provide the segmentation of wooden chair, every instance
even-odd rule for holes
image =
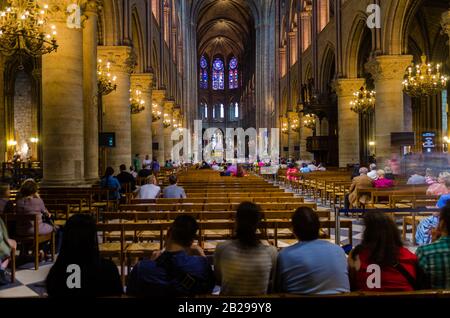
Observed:
[[[30,215],[12,214],[5,214],[6,224],[13,221],[17,222],[33,222],[33,234],[29,235],[21,236],[17,235],[13,238],[18,242],[16,243],[26,245],[30,244],[33,246],[35,270],[39,270],[39,244],[51,241],[50,242],[51,248],[52,261],[56,260],[55,259],[55,250],[56,246],[55,239],[55,230],[48,234],[42,235],[39,234],[39,222],[38,224],[39,215],[37,214]]]

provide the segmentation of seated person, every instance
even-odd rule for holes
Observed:
[[[326,171],[326,167],[321,163],[320,163],[317,168],[318,171]]]
[[[99,248],[97,238],[97,230],[95,220],[89,214],[75,214],[67,220],[64,229],[61,248],[58,256],[47,277],[46,282],[47,292],[50,297],[96,297],[117,296],[123,293],[122,285],[119,273],[115,264],[111,261],[100,257]],[[73,264],[78,265],[81,271],[80,276],[81,283],[79,288],[69,288],[67,283],[69,274],[68,267]]]
[[[130,166],[130,173],[133,177],[135,180],[138,176],[138,174],[133,166]]]
[[[367,174],[367,176],[373,180],[376,180],[378,177],[377,172],[377,168],[376,164],[370,164],[369,169],[370,170]]]
[[[36,182],[32,179],[27,179],[22,184],[16,197],[16,214],[31,215],[38,214],[38,226],[40,235],[45,235],[51,233],[54,229],[52,225],[43,221],[43,217],[50,221],[50,214],[47,210],[42,200],[38,194],[38,187]],[[17,223],[17,234],[23,236],[34,235],[34,225],[32,221],[22,221]]]
[[[440,220],[439,218],[440,212],[433,212],[432,215],[421,220],[417,227],[415,235],[416,244],[420,245],[424,245],[432,243],[432,237],[434,232],[438,228]],[[445,194],[440,197],[436,205],[440,209],[444,208],[450,200],[450,194]],[[450,182],[450,180],[446,182]]]
[[[151,175],[146,178],[146,184],[145,184],[141,186],[136,190],[137,194],[136,199],[154,199],[158,197],[159,197],[161,189],[157,184],[157,181],[155,175]]]
[[[13,213],[14,211],[14,205],[12,200],[10,200],[10,188],[9,184],[0,183],[0,214],[7,213]]]
[[[414,287],[413,283],[416,279],[416,275],[417,257],[406,248],[403,245],[399,231],[393,219],[387,215],[377,211],[372,211],[364,215],[364,223],[365,227],[361,244],[355,247],[350,253],[348,258],[350,281],[352,290],[363,291],[392,292],[390,291],[413,291]],[[378,265],[381,271],[380,286],[369,284],[374,281],[367,278],[374,273],[368,267],[373,264]]]
[[[450,192],[450,173],[446,172],[441,172],[436,183],[431,184],[428,188],[426,192],[427,195],[441,195],[446,194]]]
[[[310,173],[311,171],[311,170],[306,163],[302,163],[302,168],[301,168],[298,170],[302,173]]]
[[[116,178],[119,182],[121,185],[121,187],[120,191],[121,193],[125,193],[126,188],[122,185],[129,184],[130,190],[132,192],[136,190],[136,183],[134,178],[130,173],[126,171],[126,167],[125,164],[123,164],[119,166],[120,172],[116,177]]]
[[[242,165],[238,165],[237,168],[236,177],[244,177],[245,175],[245,171]]]
[[[350,288],[348,273],[346,256],[344,250],[339,246],[326,241],[319,239],[320,222],[317,214],[310,207],[302,207],[297,209],[292,218],[293,231],[299,242],[281,250],[278,257],[277,266],[277,288],[279,292],[283,292],[299,294],[333,294],[349,292]]]
[[[365,188],[371,188],[373,181],[367,174],[368,173],[368,169],[362,166],[359,170],[360,176],[353,178],[351,186],[350,186],[348,198],[349,202],[349,208],[355,208],[359,206],[359,204],[365,204],[369,201],[369,197],[366,193],[358,196],[358,190]]]
[[[261,212],[260,207],[250,202],[243,202],[238,206],[236,214],[235,231],[235,239],[219,244],[216,248],[214,256],[214,267],[218,283],[221,287],[221,295],[235,296],[248,295],[263,295],[268,293],[273,287],[273,281],[275,276],[276,268],[277,251],[275,247],[263,244],[258,237],[257,232],[261,219]]]
[[[449,237],[450,229],[450,206],[446,205],[441,209],[439,218],[440,220],[436,236],[438,239],[434,242],[428,245],[418,247],[416,251],[420,268],[424,271],[424,284],[423,288],[428,289],[450,289],[450,235]]]
[[[103,177],[100,182],[100,187],[104,189],[109,189],[108,194],[108,199],[111,200],[119,200],[121,197],[120,193],[121,187],[119,181],[113,176],[114,174],[114,169],[111,167],[107,167],[105,171],[105,175]]]
[[[310,170],[311,171],[313,172],[318,170],[317,165],[316,167],[316,162],[314,161],[307,165],[307,166]]]
[[[292,163],[291,162],[288,166],[288,168],[286,174],[288,180],[291,181],[295,181],[297,178],[293,175],[299,172],[298,171],[294,164]]]
[[[176,175],[170,175],[169,180],[170,185],[164,188],[163,193],[163,197],[166,198],[172,198],[177,199],[182,198],[186,198],[186,196],[185,192],[183,188],[177,185],[177,179]]]
[[[425,176],[425,180],[426,184],[430,185],[436,183],[437,181],[435,177],[431,168],[427,168],[426,171]]]
[[[206,257],[199,246],[192,246],[198,230],[198,225],[196,221],[192,216],[186,215],[181,215],[176,218],[167,233],[167,237],[165,248],[162,252],[155,252],[150,259],[144,259],[136,264],[128,277],[127,294],[140,297],[183,296],[191,296],[205,294],[212,292],[214,285],[214,275]]]
[[[386,166],[384,169],[385,174],[385,178],[391,180],[395,180],[395,177],[392,170],[390,166]]]
[[[426,180],[424,176],[419,174],[416,172],[414,172],[409,178],[407,182],[408,185],[422,185],[426,184]]]
[[[377,171],[377,175],[378,177],[377,179],[373,181],[373,186],[376,188],[390,188],[394,186],[393,180],[392,180],[385,178],[385,174],[384,170],[381,170],[381,169]]]
[[[1,217],[0,220],[0,286],[8,284],[8,280],[6,278],[5,271],[9,263],[10,255],[12,249],[16,249],[17,245],[16,241],[9,238],[7,228]],[[0,184],[0,214],[5,213],[5,208],[12,210],[12,204],[10,200],[9,202],[10,190],[9,185],[5,184]],[[5,203],[5,201],[8,197],[8,199]]]

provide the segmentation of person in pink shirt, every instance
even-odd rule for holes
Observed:
[[[385,178],[385,171],[383,170],[378,170],[377,173],[378,179],[373,181],[373,186],[376,188],[390,188],[394,186],[394,184],[393,180],[392,180]]]
[[[288,165],[288,168],[286,174],[287,178],[289,181],[293,181],[297,179],[294,175],[294,174],[298,173],[298,169],[294,167],[296,166],[292,163]]]
[[[441,195],[446,194],[450,192],[450,173],[446,172],[441,172],[438,178],[438,182],[431,184],[428,188],[426,192],[427,195]]]

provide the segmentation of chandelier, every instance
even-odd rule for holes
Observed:
[[[404,92],[412,97],[420,97],[431,96],[435,95],[443,90],[447,88],[447,76],[440,74],[440,64],[438,64],[434,67],[431,63],[427,63],[427,58],[424,54],[421,57],[421,64],[413,65],[409,67],[407,73],[403,82],[403,88]]]
[[[375,105],[376,98],[375,100],[376,91],[368,91],[365,87],[361,87],[359,90],[353,93],[353,99],[350,103],[350,109],[354,112],[360,114],[368,114],[373,112]]]
[[[312,130],[315,129],[316,125],[316,120],[314,116],[315,115],[307,114],[304,117],[303,124],[304,122],[304,127],[305,127]]]
[[[131,114],[137,114],[145,110],[145,102],[141,97],[141,91],[136,89],[130,98],[130,110]],[[131,89],[130,92],[131,94]]]
[[[288,124],[286,119],[282,118],[282,126],[281,130],[283,134],[288,134],[289,128],[288,129]]]
[[[99,94],[103,95],[107,95],[109,94],[116,89],[117,86],[115,82],[116,80],[116,76],[111,74],[110,69],[110,62],[107,62],[105,65],[101,59],[98,59],[97,68],[97,72],[98,90]]]
[[[169,128],[171,126],[171,122],[172,122],[169,117],[169,114],[165,113],[164,114],[163,124],[164,128]]]
[[[161,111],[158,110],[158,105],[154,103],[152,105],[152,122],[154,122],[158,121],[161,117]]]
[[[39,5],[36,0],[7,0],[5,6],[0,11],[0,51],[4,56],[20,55],[28,55],[34,57],[40,56],[51,52],[57,49],[56,36],[56,28],[54,25],[48,26],[46,15],[48,8],[48,4]]]
[[[292,131],[297,132],[297,133],[300,132],[301,128],[299,122],[300,121],[296,118],[292,120],[291,127]]]

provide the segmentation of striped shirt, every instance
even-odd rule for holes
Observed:
[[[217,246],[214,256],[214,269],[221,285],[221,295],[261,295],[267,293],[271,282],[274,276],[277,257],[277,251],[275,247],[260,244],[259,246],[251,248],[243,248],[235,239],[221,244]]]
[[[422,220],[417,227],[416,233],[415,235],[416,243],[419,245],[423,245],[428,244],[432,242],[432,235],[431,230],[438,227],[439,221],[439,216],[436,216],[432,215]]]
[[[418,247],[416,254],[419,261],[419,265],[425,273],[425,277],[430,289],[450,289],[450,237],[446,236],[447,237],[442,237],[437,241],[431,244]]]

